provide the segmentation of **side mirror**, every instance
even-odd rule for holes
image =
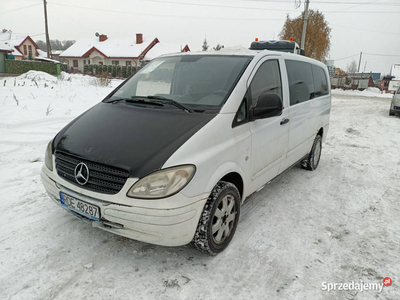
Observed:
[[[262,93],[259,98],[256,106],[252,110],[253,114],[253,119],[259,119],[272,117],[281,115],[283,108],[282,100],[280,96],[276,94],[266,93]]]

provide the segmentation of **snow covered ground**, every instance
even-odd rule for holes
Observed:
[[[231,244],[224,252],[215,257],[204,255],[188,246],[172,248],[156,246],[127,239],[90,227],[53,204],[46,194],[39,177],[47,143],[64,125],[107,95],[113,89],[93,86],[90,78],[79,75],[65,75],[62,80],[38,71],[15,78],[0,78],[0,299],[400,299],[400,211],[399,206],[400,184],[400,117],[388,117],[390,96],[372,92],[333,91],[330,131],[324,146],[320,165],[314,173],[295,167],[252,196],[243,207],[239,227]],[[322,283],[356,282],[381,283],[384,277],[392,277],[393,284],[380,291],[322,291]],[[112,81],[112,87],[117,86],[121,81]]]

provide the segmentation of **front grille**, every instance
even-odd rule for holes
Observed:
[[[394,106],[394,110],[400,110],[400,106]]]
[[[62,152],[56,150],[55,155],[56,170],[59,176],[72,183],[83,188],[94,191],[107,194],[116,194],[121,190],[126,181],[129,176],[129,172],[125,170],[111,166],[106,165],[80,158],[76,156]],[[81,162],[85,163],[89,170],[89,177],[88,181],[85,185],[81,185],[76,182],[75,175],[75,168]]]

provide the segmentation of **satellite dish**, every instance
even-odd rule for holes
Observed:
[[[97,31],[95,34],[96,37],[99,37],[99,33]]]

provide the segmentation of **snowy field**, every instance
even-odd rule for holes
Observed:
[[[62,210],[49,199],[40,181],[40,172],[47,143],[64,125],[107,95],[113,88],[92,86],[90,77],[78,75],[66,75],[61,80],[37,71],[15,78],[0,78],[0,299],[258,299],[400,299],[400,211],[399,206],[400,184],[400,118],[388,116],[391,95],[381,95],[374,90],[363,92],[333,91],[330,132],[324,145],[320,165],[314,173],[295,167],[250,198],[244,206],[236,235],[227,250],[215,257],[204,255],[188,246],[172,248],[151,245],[117,236],[91,227]],[[388,287],[384,286],[382,291],[323,291],[322,282],[331,283],[382,283],[383,277],[392,277],[393,283]],[[121,81],[113,81],[111,86],[116,87]]]

